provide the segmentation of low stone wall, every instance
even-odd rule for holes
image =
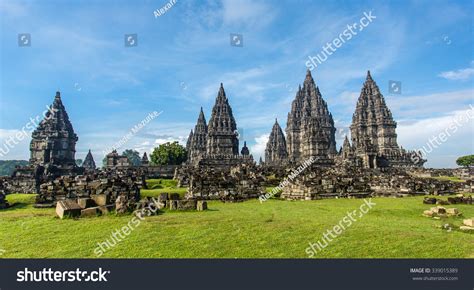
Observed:
[[[140,196],[140,189],[146,186],[145,179],[143,173],[139,171],[135,171],[131,169],[121,170],[116,169],[114,170],[109,169],[104,171],[98,171],[84,175],[72,176],[62,176],[40,185],[40,193],[37,199],[37,204],[42,204],[55,203],[56,201],[74,198],[85,198],[97,195],[103,195],[108,197],[112,203],[117,197],[121,195],[125,195],[130,199],[139,200]]]
[[[8,208],[9,206],[9,204],[6,199],[6,195],[8,192],[9,191],[5,188],[4,183],[1,179],[0,182],[0,210],[3,209]]]
[[[431,178],[423,178],[414,176],[404,169],[390,168],[382,170],[372,170],[349,167],[324,169],[313,167],[298,176],[284,188],[281,197],[287,199],[304,199],[308,200],[332,197],[355,197],[376,196],[398,196],[422,194],[431,194],[436,195],[451,194],[461,192],[473,192],[472,181],[460,182],[443,181]]]
[[[181,174],[185,175],[189,182],[188,192],[185,197],[188,199],[219,199],[225,201],[233,201],[244,200],[257,197],[265,192],[264,184],[265,178],[262,172],[254,165],[246,164],[242,164],[229,168],[213,168],[202,166],[191,166],[186,168],[182,168]]]

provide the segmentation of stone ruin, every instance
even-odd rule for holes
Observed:
[[[264,166],[272,168],[294,166],[311,157],[316,157],[320,167],[339,167],[344,164],[363,168],[377,168],[394,167],[413,168],[422,167],[425,161],[419,152],[405,150],[397,144],[396,124],[382,94],[369,72],[362,88],[353,116],[350,128],[351,136],[351,142],[347,137],[338,153],[336,149],[335,134],[336,130],[333,119],[327,105],[314,81],[310,71],[308,70],[303,85],[299,87],[288,115],[286,131],[286,139],[278,122],[275,122],[266,147]]]
[[[239,155],[239,142],[236,122],[222,83],[216,98],[208,126],[202,107],[200,111],[196,126],[191,132],[187,142],[188,158],[187,162],[175,172],[175,177],[181,186],[188,186],[187,199],[220,199],[224,201],[237,201],[257,197],[265,191],[261,184],[265,179],[261,171],[256,165],[245,142]]]
[[[0,210],[3,209],[5,209],[9,207],[9,204],[7,200],[6,201],[6,196],[8,192],[8,191],[4,185],[4,183],[1,179],[0,181]]]
[[[140,171],[129,169],[124,170],[109,170],[99,171],[82,175],[69,175],[61,176],[53,180],[47,182],[40,185],[40,191],[36,201],[38,207],[50,206],[54,205],[57,201],[69,199],[92,198],[98,196],[109,204],[114,202],[121,195],[125,196],[130,200],[138,201],[140,198],[140,188],[146,188],[144,176]]]
[[[387,168],[383,170],[375,169],[370,170],[357,167],[324,168],[313,166],[297,176],[282,190],[281,197],[285,199],[301,199],[308,200],[326,198],[358,197],[379,196],[389,196],[400,197],[412,195],[444,195],[453,194],[459,192],[473,192],[471,185],[473,181],[459,182],[444,181],[427,178],[420,178],[410,174],[407,170],[396,168]]]
[[[200,211],[207,210],[207,202],[202,200],[192,199],[181,199],[179,194],[175,193],[170,194],[166,193],[162,193],[158,196],[157,203],[157,207],[160,209],[166,208],[170,210],[195,210]]]
[[[196,199],[201,200],[212,199],[216,199],[224,201],[241,201],[253,198],[257,198],[260,195],[265,193],[265,188],[261,185],[265,182],[265,178],[261,170],[255,165],[242,164],[233,167],[228,170],[209,167],[199,167],[185,168],[186,172],[182,172],[184,176],[190,176],[188,191],[186,195],[186,199]]]

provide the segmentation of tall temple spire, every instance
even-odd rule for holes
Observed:
[[[366,80],[369,81],[373,81],[372,77],[371,76],[370,70],[368,70],[367,73]]]
[[[245,156],[248,156],[250,153],[248,148],[246,144],[246,141],[244,141],[244,146],[242,147],[241,154]]]
[[[352,120],[351,131],[352,140],[355,147],[359,148],[365,145],[367,138],[381,155],[385,150],[391,150],[398,149],[396,129],[396,123],[393,119],[392,115],[385,102],[384,98],[379,89],[376,83],[372,78],[369,71],[368,71],[366,80],[363,85]]]
[[[301,85],[292,104],[292,108],[288,116],[286,132],[287,132],[287,150],[290,161],[296,162],[300,162],[302,158],[308,158],[312,156],[328,157],[336,154],[335,131],[334,122],[327,105],[314,81],[310,70],[308,70],[302,88]]]
[[[208,154],[227,155],[239,155],[239,141],[237,137],[237,126],[230,106],[222,83],[221,84],[212,112],[208,128],[207,151]]]
[[[190,144],[190,148],[188,151],[188,161],[191,163],[195,163],[199,161],[206,152],[207,141],[208,127],[204,113],[201,106],[199,115],[192,136],[190,136],[191,140]]]
[[[417,164],[411,161],[410,156],[400,155],[401,151],[397,143],[396,124],[382,94],[368,70],[366,80],[364,83],[352,118],[351,131],[352,144],[356,151],[356,153],[362,160],[365,167],[375,168],[381,164],[384,166],[412,166],[422,166],[426,160],[421,159]]]
[[[193,131],[192,128],[188,136],[186,144],[186,150],[188,153],[188,157],[189,159],[189,155],[191,148],[192,141],[193,135]]]
[[[53,165],[62,168],[76,168],[75,157],[75,146],[78,138],[74,131],[64,106],[60,97],[60,92],[56,92],[53,104],[47,112],[44,119],[40,123],[37,128],[33,131],[30,146],[30,165]]]
[[[88,152],[88,153],[85,158],[83,164],[82,162],[82,167],[83,167],[87,170],[94,170],[96,169],[96,165],[94,160],[90,148]]]
[[[149,160],[147,156],[147,154],[145,151],[141,159],[141,165],[144,166],[148,165],[149,164]]]
[[[285,137],[281,128],[276,118],[270,134],[269,139],[266,145],[265,154],[265,163],[270,166],[275,165],[282,165],[287,161],[288,155],[286,147],[286,142]]]

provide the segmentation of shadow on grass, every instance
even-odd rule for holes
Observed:
[[[23,209],[29,206],[30,205],[31,205],[30,203],[16,202],[12,204],[7,208],[3,210],[6,211],[11,211],[19,209]]]

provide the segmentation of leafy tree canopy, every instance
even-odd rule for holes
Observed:
[[[152,164],[157,165],[178,165],[186,161],[187,157],[187,153],[185,148],[176,141],[172,142],[169,142],[162,144],[155,148],[150,156]]]
[[[462,166],[468,167],[473,166],[474,166],[474,155],[467,155],[465,156],[459,157],[456,161],[457,165]]]
[[[141,164],[141,160],[139,152],[135,150],[131,149],[126,149],[128,150],[123,151],[122,155],[127,157],[129,161],[132,166],[140,166]]]

